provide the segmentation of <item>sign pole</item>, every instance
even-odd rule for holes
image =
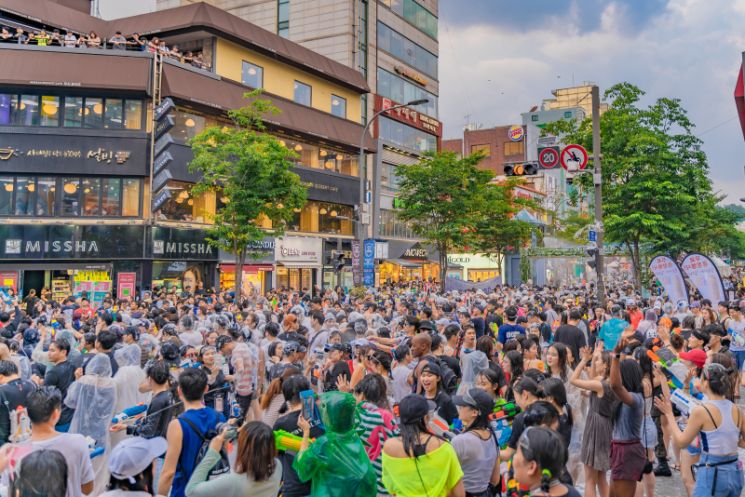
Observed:
[[[602,218],[602,184],[600,126],[600,110],[599,87],[593,84],[591,92],[592,98],[593,151],[594,169],[593,177],[594,187],[594,197],[595,221],[597,229],[596,237],[597,255],[596,263],[598,299],[603,308],[606,304],[606,297],[604,277],[604,259],[603,248],[604,230]]]

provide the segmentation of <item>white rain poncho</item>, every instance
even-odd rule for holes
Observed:
[[[139,345],[135,344],[129,344],[114,352],[114,356],[119,368],[114,378],[114,382],[116,387],[116,402],[114,412],[119,413],[125,409],[141,403],[149,403],[150,397],[150,393],[139,393],[139,387],[146,377],[145,371],[140,367],[141,353],[141,349]],[[113,447],[126,437],[126,431],[119,431],[111,434],[111,445]]]
[[[482,351],[474,350],[473,352],[467,353],[461,355],[462,380],[457,391],[457,395],[461,395],[465,392],[474,387],[476,376],[483,370],[488,369],[489,365],[488,358]]]
[[[69,432],[91,437],[95,442],[96,447],[101,447],[105,448],[105,453],[92,460],[95,475],[94,490],[90,495],[100,495],[109,481],[109,473],[107,467],[110,441],[109,436],[109,429],[114,412],[116,401],[116,387],[112,376],[112,370],[109,357],[104,354],[97,354],[90,360],[85,369],[85,374],[70,385],[65,401],[68,407],[75,409]]]

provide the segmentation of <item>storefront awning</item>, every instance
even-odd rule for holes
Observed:
[[[290,269],[320,269],[323,267],[320,265],[313,265],[309,263],[305,263],[299,262],[301,263],[291,262],[285,262],[281,263],[277,263],[278,268],[280,266]]]
[[[405,268],[419,268],[422,266],[422,262],[412,261],[413,260],[397,259],[390,259],[386,261],[398,265]]]

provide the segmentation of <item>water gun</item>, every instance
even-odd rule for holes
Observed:
[[[745,338],[744,338],[732,328],[728,328],[727,332],[732,338],[735,344],[740,347],[745,346]]]
[[[89,455],[90,459],[103,455],[105,451],[105,447],[96,447],[96,441],[91,437],[86,435],[85,440],[89,449]]]
[[[496,421],[495,435],[496,435],[498,443],[501,449],[505,449],[511,437],[512,433],[512,427],[506,418],[501,418]]]
[[[283,430],[274,431],[275,446],[278,451],[284,451],[299,452],[301,447],[302,437],[295,435]],[[316,439],[311,439],[310,442],[313,443]]]
[[[682,389],[675,389],[671,394],[671,401],[678,409],[682,414],[688,415],[693,407],[701,404],[701,400],[688,394]]]
[[[680,379],[673,373],[669,369],[667,362],[663,360],[652,350],[648,350],[647,353],[648,357],[653,361],[661,365],[663,371],[668,379],[668,386],[672,389],[670,390],[683,389],[684,386]],[[677,357],[673,362],[673,363],[677,361]]]
[[[428,430],[434,435],[439,436],[448,440],[450,440],[457,434],[452,431],[447,423],[442,417],[435,413],[431,418],[427,425]]]
[[[147,411],[148,405],[143,403],[140,403],[136,405],[125,409],[121,412],[115,415],[112,419],[113,424],[121,423],[131,419]]]
[[[520,411],[520,408],[513,402],[509,402],[504,399],[499,398],[495,403],[494,412],[490,415],[490,419],[494,420],[498,420],[503,418],[511,421]]]

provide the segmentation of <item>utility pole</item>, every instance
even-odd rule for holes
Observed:
[[[594,171],[593,175],[594,191],[594,195],[595,223],[597,228],[596,240],[597,252],[596,259],[597,287],[598,299],[603,308],[606,304],[606,296],[604,276],[604,256],[603,249],[604,229],[602,215],[602,180],[601,157],[600,118],[600,106],[599,87],[593,84],[591,92],[592,96],[592,118],[593,140],[593,159]]]

